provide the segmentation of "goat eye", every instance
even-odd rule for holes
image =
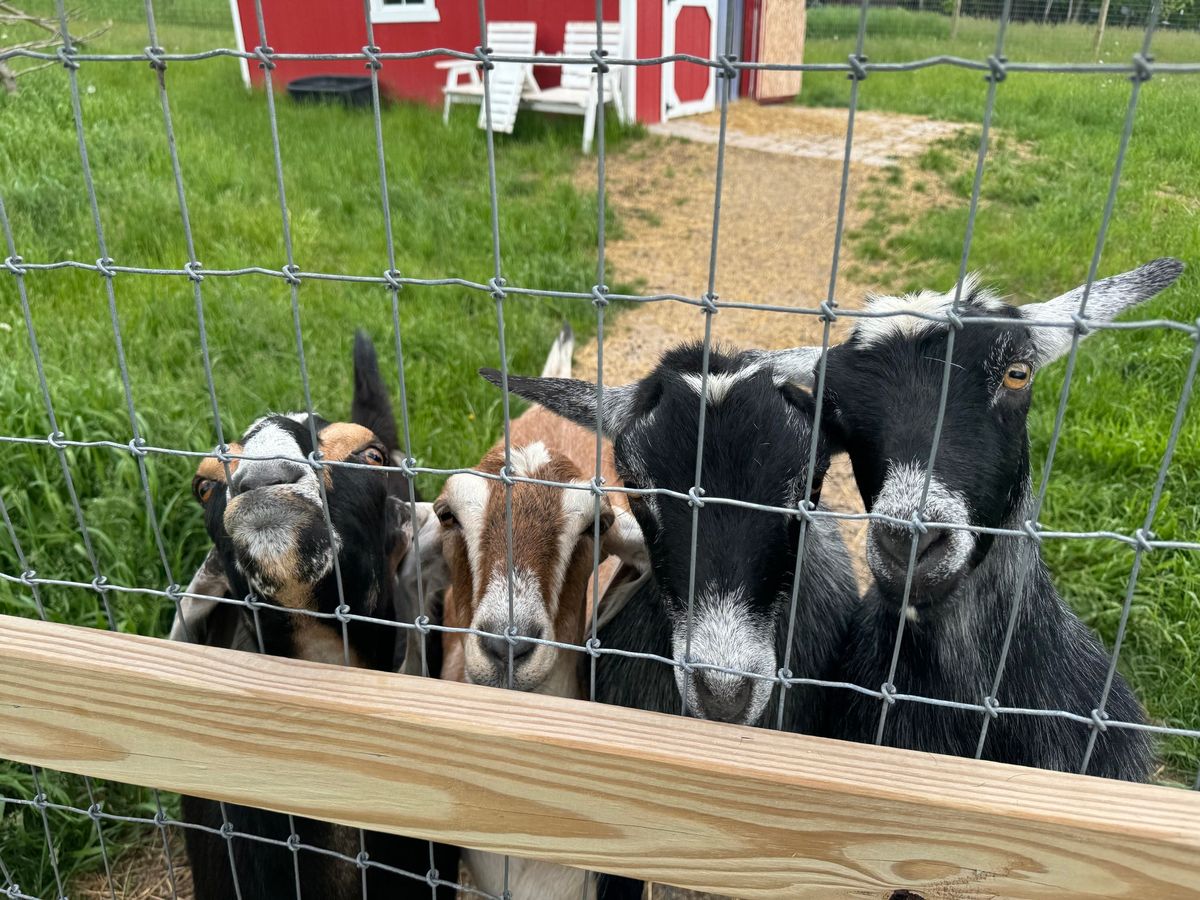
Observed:
[[[193,493],[197,500],[202,504],[207,504],[211,498],[217,485],[217,481],[196,477],[193,482]]]
[[[379,449],[375,447],[368,447],[360,453],[362,458],[368,465],[382,466],[385,462],[385,458],[383,452]]]
[[[460,523],[450,508],[448,504],[442,501],[437,501],[434,506],[434,512],[442,526],[446,528],[454,528],[458,527]]]
[[[1004,387],[1010,390],[1022,390],[1031,383],[1032,369],[1028,363],[1018,362],[1009,365],[1006,370],[1003,381]]]

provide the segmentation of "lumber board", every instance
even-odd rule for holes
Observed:
[[[744,728],[537,695],[254,655],[0,615],[0,757],[55,769],[599,870],[743,898],[885,898],[902,889],[932,898],[1193,898],[1200,895],[1200,793]]]

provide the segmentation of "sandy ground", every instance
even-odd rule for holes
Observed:
[[[846,122],[846,111],[739,103],[730,108],[729,126],[740,134],[770,138],[770,150],[727,147],[715,279],[716,294],[724,300],[813,309],[828,297],[842,169],[841,154]],[[607,159],[608,198],[622,223],[621,235],[608,241],[607,254],[618,281],[635,285],[640,294],[669,293],[698,297],[708,290],[712,233],[716,148],[709,143],[654,135]],[[682,341],[703,338],[705,316],[696,306],[668,301],[631,305],[606,328],[604,344],[605,382],[615,384],[635,380],[650,370],[662,352]],[[713,340],[740,347],[778,348],[822,342],[823,323],[814,315],[723,309],[713,319]],[[947,125],[910,118],[861,113],[855,128],[874,156],[901,163],[947,132]],[[173,896],[159,845],[153,842],[115,865],[114,880],[119,900],[167,900]],[[833,509],[861,511],[862,507],[845,459],[837,461],[825,481],[823,500]],[[880,164],[875,160],[851,165],[846,230],[861,225],[869,214],[856,202]],[[75,882],[70,896],[84,900],[110,898],[103,872]],[[857,307],[869,286],[852,283],[839,273],[835,299],[840,307]],[[191,900],[190,876],[179,847],[175,855],[174,870],[178,900]],[[578,377],[595,378],[595,342],[576,350]],[[705,900],[711,896],[653,885],[649,900]],[[846,522],[845,533],[863,580],[862,527]],[[838,149],[824,156],[793,152],[798,138]],[[578,174],[579,184],[588,189],[595,183],[594,160],[583,161]],[[688,126],[714,130],[715,114],[684,121]],[[831,326],[831,344],[844,340],[849,326],[844,320]],[[843,247],[841,267],[852,261],[852,248]]]

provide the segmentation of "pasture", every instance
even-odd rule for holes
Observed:
[[[1128,82],[1112,76],[1020,75],[1000,85],[971,262],[1014,293],[1039,300],[1084,280],[1130,94]],[[1182,335],[1149,331],[1095,335],[1080,354],[1042,525],[1051,529],[1132,531],[1141,525],[1192,347]],[[198,260],[211,269],[285,263],[268,123],[262,95],[243,91],[233,60],[173,65],[167,75]],[[405,275],[489,280],[493,265],[485,148],[471,116],[457,116],[447,130],[434,110],[395,104],[383,116],[397,267]],[[1200,77],[1157,77],[1144,87],[1101,268],[1102,276],[1166,254],[1190,263],[1178,286],[1130,317],[1194,320],[1200,313],[1200,164],[1194,133]],[[407,287],[399,296],[414,457],[423,465],[447,467],[474,462],[501,430],[500,396],[474,373],[497,362],[496,304],[487,294],[455,286]],[[123,265],[176,267],[187,257],[153,73],[146,65],[83,65],[80,74],[91,159],[110,256]],[[298,108],[279,102],[279,125],[296,260],[303,270],[379,275],[387,264],[371,116],[332,108]],[[578,124],[530,117],[496,146],[504,272],[513,284],[586,292],[595,281],[596,199],[576,178]],[[28,262],[98,257],[63,72],[51,69],[22,80],[19,95],[0,98],[0,185],[18,252]],[[866,197],[874,222],[847,236],[850,260],[881,290],[950,286],[958,269],[975,153],[973,138],[928,151],[917,169],[882,179]],[[115,291],[139,424],[150,445],[206,450],[215,442],[190,282],[181,277],[116,277]],[[30,310],[61,430],[71,439],[129,441],[129,426],[103,282],[95,273],[67,269],[28,275]],[[281,278],[207,278],[202,285],[216,391],[227,436],[264,410],[303,406],[288,286]],[[1200,579],[1194,554],[1164,552],[1146,557],[1121,664],[1156,722],[1200,728]],[[110,582],[160,587],[167,584],[130,455],[99,447],[67,452],[93,543]],[[341,417],[349,408],[351,332],[362,325],[381,348],[385,373],[395,380],[391,296],[379,286],[307,281],[298,294],[314,408]],[[92,575],[54,455],[46,448],[3,444],[0,490],[34,570],[86,583]],[[1104,540],[1047,541],[1043,549],[1063,595],[1111,643],[1133,553]],[[860,107],[979,121],[987,88],[980,73],[940,69],[870,76],[861,88]],[[0,417],[5,434],[43,437],[50,431],[13,278],[0,278]],[[991,52],[995,23],[968,19],[952,44],[946,17],[889,10],[870,14],[865,52],[874,60],[904,60],[943,52],[981,59]],[[199,512],[188,491],[194,460],[151,455],[148,468],[172,571],[184,582],[208,546]],[[588,302],[509,297],[504,308],[510,368],[535,371],[564,317],[583,339],[595,326]],[[1200,530],[1200,413],[1192,408],[1153,528],[1161,539],[1198,540]],[[0,858],[22,872],[22,888],[37,894],[54,890],[40,817],[24,809],[0,811]],[[1090,28],[1015,24],[1009,30],[1011,59],[1090,60]],[[841,62],[852,49],[857,9],[810,10],[807,60]],[[99,867],[95,830],[86,818],[51,816],[65,878]],[[157,599],[110,595],[120,631],[164,635],[171,611]],[[1031,425],[1037,465],[1045,458],[1064,367],[1061,363],[1039,380]],[[93,592],[50,587],[42,592],[53,621],[103,626]],[[174,51],[230,45],[228,30],[166,22],[161,42]],[[844,107],[850,88],[844,77],[808,73],[800,103]],[[1194,741],[1164,743],[1165,780],[1194,779],[1200,756]],[[154,815],[150,792],[106,782],[96,796],[112,809]],[[1164,32],[1154,43],[1162,61],[1200,60],[1200,36]],[[47,773],[40,785],[51,800],[88,806],[81,779]],[[144,26],[119,20],[96,46],[138,52],[146,43]],[[146,829],[114,825],[104,830],[110,856],[147,841]],[[0,582],[0,613],[35,615],[28,590]],[[1126,59],[1138,45],[1139,32],[1112,28],[1101,58]],[[2,764],[0,794],[34,795],[27,768]],[[953,201],[908,209],[909,192],[935,191]],[[20,572],[7,538],[0,540],[0,572]],[[638,136],[613,132],[615,153]],[[424,477],[418,485],[428,497],[440,483]]]

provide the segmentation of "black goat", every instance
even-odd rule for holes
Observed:
[[[984,706],[991,693],[1010,616],[1016,615],[1013,639],[995,701],[1003,707],[1068,711],[1088,718],[1101,702],[1110,661],[1100,642],[1060,599],[1033,540],[962,530],[932,529],[917,535],[907,622],[893,683],[899,692]],[[1067,321],[1079,308],[1082,286],[1052,301],[1016,307],[981,289],[973,279],[962,285],[960,314],[966,322],[955,341],[944,421],[922,519],[952,525],[1021,530],[1033,510],[1027,421],[1034,372],[1068,352],[1073,334],[1069,328],[1031,328],[1031,322]],[[946,325],[909,316],[860,319],[847,342],[828,351],[822,429],[849,454],[866,509],[906,522],[920,509],[942,387],[948,336]],[[1090,752],[1089,726],[1060,716],[1004,713],[989,723],[982,758],[1055,770],[1080,771],[1130,781],[1148,779],[1155,758],[1146,733],[1118,727],[1101,728]],[[877,690],[887,681],[914,537],[911,527],[872,519],[867,540],[868,560],[876,583],[856,611],[840,679]],[[882,738],[886,745],[963,756],[975,755],[983,733],[981,712],[898,701],[888,711]],[[1093,284],[1085,314],[1101,322],[1170,286],[1183,268],[1177,260],[1163,259]],[[881,701],[847,691],[836,735],[863,742],[875,741],[881,717]],[[872,299],[870,311],[945,313],[956,296],[954,291]],[[1115,720],[1142,724],[1146,714],[1119,674],[1101,709]],[[797,379],[810,380],[818,351],[811,348],[773,355],[776,363],[795,362]],[[1013,324],[970,323],[980,317],[1008,320]]]
[[[326,460],[384,466],[395,449],[395,422],[371,343],[360,332],[355,341],[355,387],[352,424],[315,419],[316,447],[308,414],[269,415],[256,421],[231,451],[244,458],[230,462],[230,484],[221,463],[204,459],[192,485],[214,546],[189,591],[240,599],[253,592],[267,607],[258,612],[259,631],[245,606],[186,600],[171,636],[207,644],[337,664],[344,662],[341,623],[287,610],[334,613],[343,597],[351,613],[396,621],[397,575],[411,535],[404,482],[393,474],[333,466],[318,472],[300,461],[319,448]],[[306,896],[345,900],[361,895],[361,873],[357,865],[322,853],[233,836],[227,839],[199,829],[185,830],[197,900],[227,900],[235,895],[234,870],[242,900],[281,900],[295,897],[297,878]],[[424,877],[432,863],[429,842],[367,832],[362,849],[355,829],[297,817],[294,829],[301,843],[355,858],[363,848],[371,860],[415,874],[417,880],[368,866],[365,883],[370,896],[430,896]],[[382,671],[395,668],[398,639],[395,627],[354,621],[347,625],[351,664]],[[234,832],[286,843],[292,832],[286,815],[227,804],[227,819]],[[183,820],[215,830],[224,824],[218,803],[185,795],[182,799]],[[445,880],[456,881],[458,849],[436,846],[432,861]],[[333,544],[322,511],[318,477],[324,477],[331,523],[338,540]],[[333,569],[335,552],[343,582],[340,596]],[[438,900],[453,900],[454,889],[438,887]]]

